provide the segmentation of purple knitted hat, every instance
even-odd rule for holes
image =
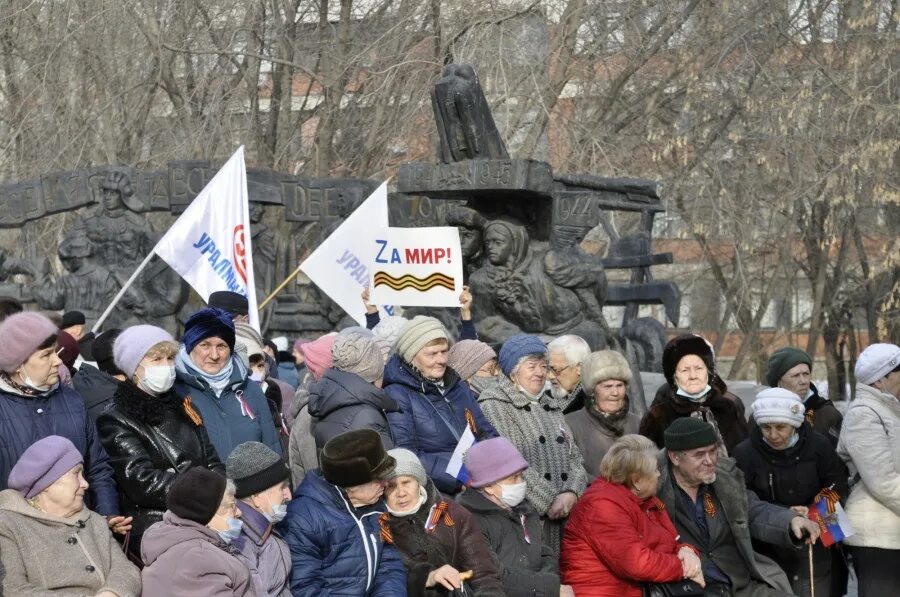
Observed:
[[[495,352],[488,344],[478,340],[466,339],[457,342],[450,348],[448,358],[448,364],[453,370],[457,372],[460,378],[464,380],[468,380],[483,366],[492,359],[498,358]]]
[[[122,331],[116,339],[113,348],[114,361],[117,367],[130,379],[143,358],[152,347],[162,342],[174,342],[174,338],[165,330],[156,326],[143,324],[129,327]]]
[[[26,311],[12,315],[0,323],[0,336],[3,340],[0,344],[0,370],[12,374],[51,336],[57,337],[58,329],[49,318],[39,313]]]
[[[83,462],[83,456],[69,439],[60,436],[52,435],[43,438],[34,443],[25,450],[11,470],[8,479],[8,487],[22,493],[26,499],[30,499],[42,492],[75,466]]]
[[[475,443],[467,452],[464,457],[464,465],[469,475],[468,485],[475,488],[479,488],[489,485],[525,469],[529,468],[529,464],[514,445],[506,437],[497,437]]]

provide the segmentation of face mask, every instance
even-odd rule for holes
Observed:
[[[697,402],[701,400],[712,388],[708,383],[701,392],[694,394],[689,393],[679,387],[676,392],[677,395],[684,397],[693,402]]]
[[[419,499],[416,505],[409,510],[405,511],[398,511],[391,509],[388,505],[387,508],[388,512],[393,516],[402,518],[416,513],[420,509],[427,499],[427,493],[424,487],[419,486]]]
[[[151,366],[144,369],[144,378],[140,380],[141,385],[146,389],[156,394],[162,394],[166,392],[173,386],[176,377],[175,366]]]
[[[233,518],[226,518],[228,529],[224,531],[217,531],[219,536],[225,544],[229,544],[234,540],[240,536],[242,530],[243,522],[242,520]]]
[[[500,485],[501,489],[501,499],[505,504],[511,508],[519,505],[524,500],[527,487],[527,482],[521,482],[521,483],[509,485]]]
[[[542,394],[542,391],[536,394],[532,394],[526,390],[520,385],[516,384],[516,389],[531,401],[534,402],[539,400]]]
[[[277,505],[272,505],[270,514],[263,514],[271,523],[276,524],[282,521],[286,517],[287,511],[287,504],[275,504]]]
[[[24,384],[28,387],[34,390],[42,392],[49,390],[51,386],[47,385],[41,386],[37,385],[23,370],[21,373],[23,380]]]
[[[261,383],[264,379],[264,375],[258,372],[255,372],[251,374],[250,379],[253,381]]]
[[[478,376],[473,376],[468,382],[470,386],[479,394],[497,385],[499,381],[499,376],[493,376],[488,377]]]

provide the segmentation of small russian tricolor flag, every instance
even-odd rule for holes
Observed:
[[[825,489],[818,495],[814,504],[810,507],[808,517],[819,525],[821,533],[820,538],[823,545],[829,547],[841,541],[855,533],[840,503],[838,494],[830,489]]]

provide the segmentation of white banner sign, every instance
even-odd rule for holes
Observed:
[[[454,227],[430,227],[426,228],[385,228],[379,231],[372,245],[372,284],[370,296],[372,303],[411,306],[458,307],[463,285],[463,264],[458,230]]]
[[[361,297],[362,290],[369,287],[371,273],[370,266],[373,260],[374,241],[379,230],[388,226],[387,185],[385,181],[301,264],[301,270],[324,292],[361,325],[365,326],[365,309]]]
[[[227,290],[246,296],[248,300],[250,324],[259,331],[259,325],[252,256],[248,197],[243,145],[241,146],[197,196],[156,245],[153,251],[183,277],[206,302],[213,291]]]

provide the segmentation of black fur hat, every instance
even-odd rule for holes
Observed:
[[[371,429],[360,429],[344,433],[333,438],[324,445],[320,455],[320,472],[325,480],[340,487],[352,487],[383,479],[395,468],[395,459],[387,453],[377,432]]]
[[[701,336],[694,334],[685,334],[672,339],[664,348],[662,361],[664,374],[668,383],[673,388],[676,384],[674,374],[679,361],[686,355],[695,355],[701,358],[709,371],[709,382],[711,386],[716,376],[715,359],[712,346]]]

